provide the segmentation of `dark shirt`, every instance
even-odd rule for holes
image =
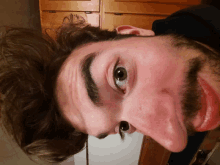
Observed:
[[[160,20],[156,20],[153,24],[152,29],[155,33],[156,35],[174,33],[180,34],[191,39],[204,43],[215,49],[220,50],[220,10],[213,6],[205,5],[199,5],[191,7],[179,11],[169,16],[165,19]]]

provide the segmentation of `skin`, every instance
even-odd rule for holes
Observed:
[[[219,77],[213,73],[214,65],[211,66],[206,54],[199,50],[193,48],[173,47],[174,40],[172,36],[156,36],[154,37],[135,37],[114,41],[107,41],[87,44],[74,50],[62,67],[57,82],[57,97],[62,113],[67,120],[78,130],[93,136],[97,136],[101,133],[115,134],[119,133],[120,121],[126,121],[130,124],[130,128],[126,133],[138,132],[150,137],[172,152],[177,152],[181,151],[186,147],[188,135],[196,131],[204,131],[200,127],[204,120],[204,116],[201,112],[208,108],[215,109],[217,108],[207,103],[210,98],[202,84],[203,81],[208,84],[214,91],[218,98],[216,102],[218,107],[220,98],[219,100],[220,89],[218,86],[218,81]],[[85,82],[81,73],[80,67],[80,63],[85,59],[87,55],[94,52],[99,52],[92,63],[90,69],[92,77],[98,88],[101,104],[98,106],[93,103],[89,97],[85,86]],[[119,84],[124,93],[115,86],[113,75],[115,65],[118,61],[118,67],[126,68],[127,74],[127,79]],[[208,129],[213,129],[218,127],[220,118],[218,113],[217,117],[212,120],[216,120],[215,125]],[[213,52],[210,48],[200,43],[195,43]]]

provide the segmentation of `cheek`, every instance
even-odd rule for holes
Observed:
[[[104,126],[105,128],[105,124],[104,121],[106,117],[103,115],[97,112],[91,112],[89,113],[88,113],[84,115],[85,121],[85,126],[88,134],[90,135],[94,135],[94,136],[98,134],[99,131],[103,129]]]
[[[114,129],[116,125],[117,124],[115,119],[116,117],[116,113],[113,113],[116,108],[114,107],[109,108],[105,107],[105,108],[93,110],[91,109],[84,114],[85,128],[86,129],[88,134],[91,135],[95,136],[102,132],[112,131],[112,129]]]
[[[179,77],[180,76],[177,75],[182,74],[182,67],[180,64],[176,59],[166,58],[156,58],[148,57],[150,58],[145,58],[138,61],[137,66],[137,81],[143,86],[147,86],[144,88],[154,89],[159,87],[160,88],[171,85],[175,79]]]
[[[106,84],[102,84],[104,85],[100,87],[99,90],[100,94],[101,94],[100,96],[103,103],[104,106],[105,104],[105,106],[110,108],[115,109],[117,105],[119,105],[122,99],[123,98],[119,95],[119,91],[116,91],[116,89],[113,89],[107,82]]]

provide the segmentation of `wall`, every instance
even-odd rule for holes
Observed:
[[[124,142],[122,142],[119,135],[110,135],[104,139],[100,140],[92,136],[89,136],[88,149],[89,147],[89,165],[138,165],[139,157],[141,149],[141,147],[143,139],[143,135],[139,133],[136,132],[130,135],[126,134]],[[64,165],[72,165],[71,163],[75,162],[75,165],[86,165],[86,149],[83,150],[83,151],[75,155],[73,161],[73,157],[61,164]]]
[[[1,0],[0,3],[0,26],[10,26],[23,27],[27,27],[31,28],[40,29],[40,19],[39,8],[39,4],[38,0]]]
[[[0,31],[4,30],[3,26],[24,27],[38,29],[40,29],[40,20],[38,0],[1,0],[0,3]],[[21,150],[21,149],[17,147],[15,143],[10,140],[8,136],[0,128],[0,164],[3,165],[36,165],[36,163],[32,162]]]
[[[36,165],[38,164],[34,162],[29,159],[22,151],[17,145],[16,143],[12,141],[2,129],[0,129],[0,164],[3,165]],[[41,162],[40,162],[39,163],[43,165],[45,164]]]

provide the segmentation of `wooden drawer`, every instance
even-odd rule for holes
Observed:
[[[88,14],[84,12],[57,12],[53,13],[47,12],[41,12],[41,22],[42,32],[45,33],[45,29],[49,35],[54,36],[55,31],[58,27],[62,25],[63,22],[65,17],[68,18],[72,17],[70,15],[74,16],[76,14],[83,17],[86,21],[87,22],[93,26],[99,27],[99,13],[94,13]]]
[[[172,4],[156,3],[150,3],[132,2],[117,2],[114,0],[103,0],[104,9],[104,12],[113,13],[130,13],[143,14],[162,15],[167,15],[167,16],[175,12],[184,8],[189,7],[189,5]]]
[[[39,2],[41,11],[46,10],[63,11],[99,11],[99,0],[77,0],[79,1],[73,0],[40,0]]]
[[[104,20],[103,20],[101,28],[104,29],[112,30],[116,28],[117,26],[124,25],[130,25],[141,28],[148,29],[152,29],[152,24],[155,20],[167,18],[164,16],[160,16],[144,15],[126,14],[118,15],[105,13],[104,16]]]
[[[155,3],[159,3],[174,4],[180,4],[189,5],[193,5],[200,4],[201,2],[201,0],[114,0],[117,2],[145,2],[152,3],[150,2]]]

